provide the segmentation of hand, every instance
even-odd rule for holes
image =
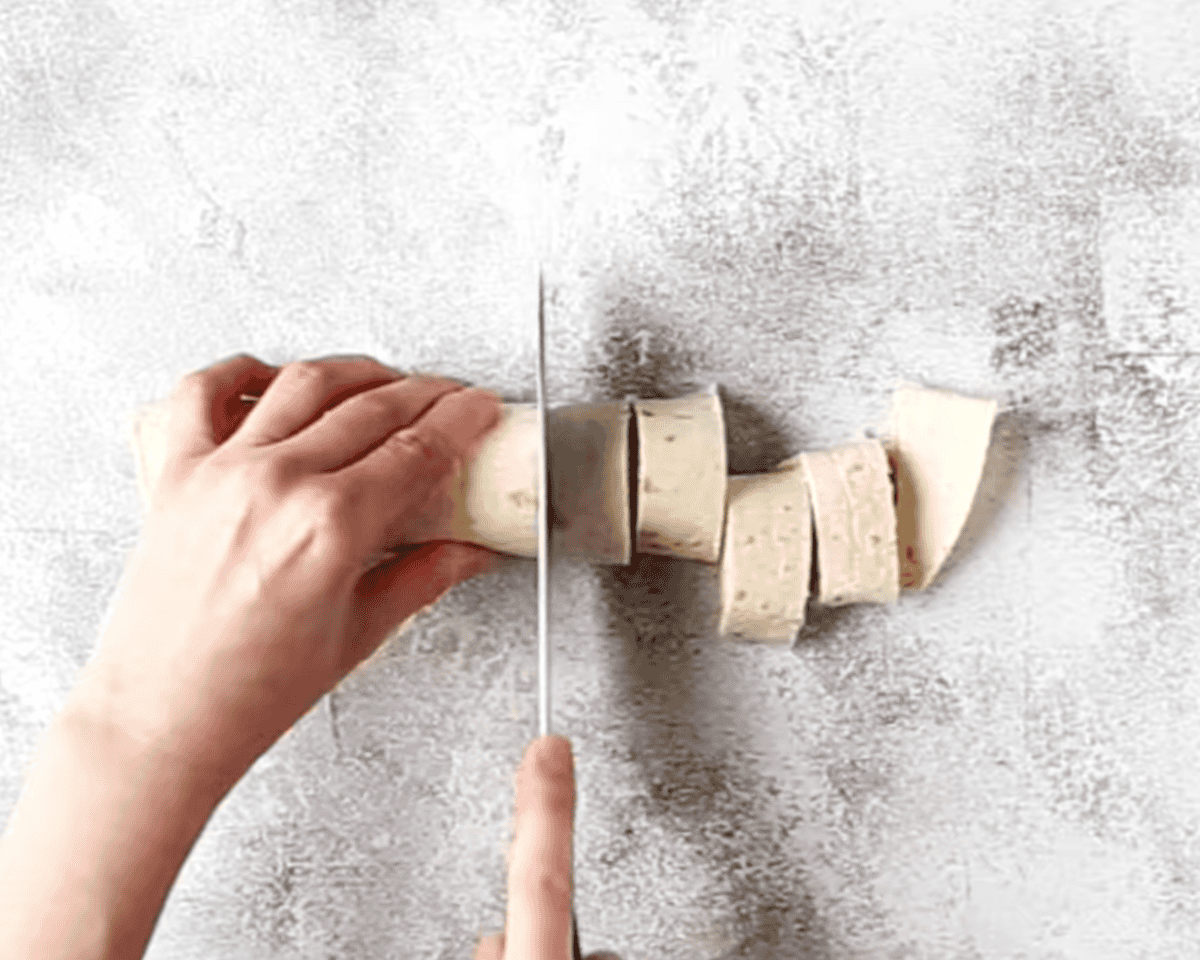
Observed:
[[[532,741],[517,772],[514,818],[514,836],[509,855],[508,903],[505,933],[485,937],[477,947],[474,960],[571,960],[572,844],[575,791],[573,760],[569,740],[549,735]],[[610,954],[592,954],[588,960],[616,959]]]
[[[500,415],[495,396],[439,378],[401,375],[369,359],[333,359],[274,367],[240,355],[184,378],[172,399],[167,463],[140,541],[115,599],[97,652],[72,700],[144,748],[231,786],[250,764],[404,620],[457,583],[489,567],[494,555],[478,547],[454,543],[424,544],[369,570],[395,544],[431,496],[440,495]],[[240,398],[262,394],[252,406]]]

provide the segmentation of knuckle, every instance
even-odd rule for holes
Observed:
[[[367,356],[350,358],[358,363],[364,373],[370,374],[380,378],[391,380],[400,378],[400,373],[393,368],[382,363],[373,357]]]
[[[229,356],[219,363],[213,369],[219,369],[228,372],[253,369],[265,370],[270,366],[250,353],[242,351]]]
[[[549,911],[565,911],[570,909],[571,899],[571,886],[569,878],[560,872],[547,868],[539,863],[522,869],[514,869],[512,879],[514,889],[509,893],[521,896],[527,902],[536,903]]]
[[[353,558],[356,547],[356,505],[354,497],[339,485],[306,476],[303,463],[294,457],[278,453],[260,457],[222,456],[218,451],[206,464],[234,498],[252,513],[277,514],[287,522],[289,528],[310,536],[321,558],[341,564]]]
[[[448,472],[456,468],[459,452],[453,442],[438,431],[425,426],[417,426],[398,431],[390,436],[386,442],[389,447],[406,466],[438,472]]]
[[[251,487],[251,492],[264,494],[269,497],[282,497],[292,482],[293,475],[288,458],[281,456],[273,456],[250,462],[245,468],[244,479]]]
[[[309,360],[303,360],[290,363],[285,366],[282,373],[290,381],[299,385],[307,385],[324,386],[330,381],[331,371],[327,366],[318,362]]]
[[[271,502],[281,500],[292,486],[296,476],[295,466],[289,457],[280,455],[249,457],[239,453],[223,456],[218,452],[214,457],[214,467],[232,476],[241,497],[248,501],[264,501]]]
[[[300,505],[309,525],[316,535],[321,545],[322,552],[337,558],[349,557],[354,548],[353,506],[351,500],[336,486],[318,483],[306,486]]]
[[[390,419],[395,413],[395,404],[391,402],[377,390],[369,390],[350,398],[345,404],[356,419],[370,421]]]

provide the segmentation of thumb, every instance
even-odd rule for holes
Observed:
[[[505,955],[508,960],[567,960],[571,954],[572,840],[575,794],[573,762],[570,744],[564,737],[546,736],[532,741],[517,773],[513,845],[509,857],[508,906],[505,933]]]

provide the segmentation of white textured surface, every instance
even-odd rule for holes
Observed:
[[[549,391],[556,402],[678,395],[716,381],[723,386],[732,473],[760,472],[799,450],[840,444],[883,417],[894,382],[904,378],[1001,401],[1003,413],[967,545],[931,590],[888,607],[815,611],[792,652],[717,642],[715,570],[651,557],[612,571],[568,564],[557,574],[558,721],[575,742],[579,768],[578,911],[583,943],[641,957],[1192,959],[1200,942],[1200,734],[1197,661],[1200,500],[1197,257],[1200,13],[1189,2],[902,2],[296,0],[157,3],[13,0],[0,6],[0,592],[0,806],[9,809],[35,738],[87,655],[140,520],[127,418],[189,370],[241,349],[275,362],[334,352],[371,353],[401,368],[437,369],[525,401],[532,397],[533,258],[545,256],[550,300]],[[534,727],[533,567],[519,562],[458,592],[355,674],[273,750],[219,810],[182,874],[151,947],[152,958],[466,957],[478,931],[501,923],[512,769]]]

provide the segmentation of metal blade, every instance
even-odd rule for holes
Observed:
[[[539,736],[550,734],[551,653],[549,632],[550,560],[550,530],[551,518],[548,476],[549,462],[545,373],[545,303],[543,274],[539,270],[538,291],[537,398],[539,434],[538,517],[537,587],[538,599],[538,708]],[[572,907],[571,916],[571,960],[582,960],[576,918]]]
[[[550,517],[548,482],[549,467],[545,373],[545,304],[543,275],[539,269],[538,290],[537,399],[539,435],[538,509],[537,596],[538,660],[538,727],[540,737],[550,733],[551,656],[549,631]]]

